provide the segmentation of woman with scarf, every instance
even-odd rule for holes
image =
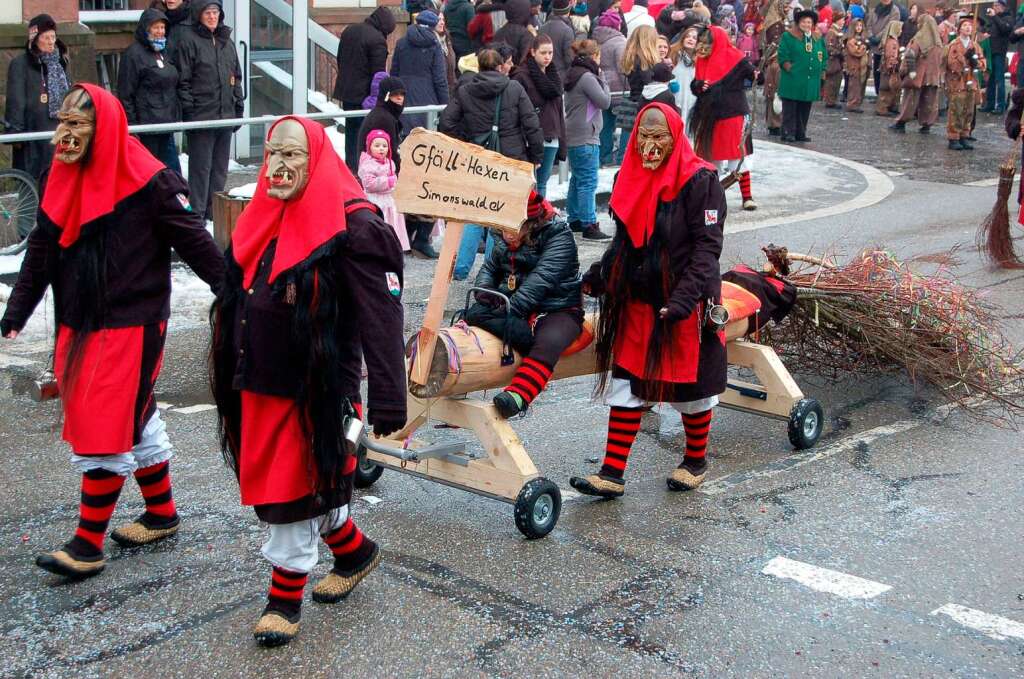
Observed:
[[[820,98],[821,84],[825,68],[825,46],[823,38],[816,30],[817,14],[807,9],[795,12],[793,27],[781,35],[776,58],[781,68],[778,94],[782,101],[782,141],[808,142],[806,131],[813,102]]]
[[[55,136],[56,155],[44,179],[37,226],[30,234],[26,256],[0,325],[0,335],[15,339],[50,285],[53,289],[58,326],[54,359],[63,412],[63,439],[71,445],[71,465],[82,475],[78,526],[73,537],[62,549],[40,555],[35,564],[52,573],[75,578],[94,576],[105,568],[104,543],[107,528],[126,477],[134,475],[145,502],[145,512],[134,521],[114,531],[112,538],[125,547],[151,543],[177,533],[180,521],[174,504],[169,467],[172,450],[152,389],[160,370],[170,306],[172,248],[210,288],[219,289],[223,275],[223,258],[188,199],[187,185],[179,174],[167,169],[128,133],[127,119],[117,98],[97,85],[76,85],[64,99]]]
[[[565,162],[567,158],[565,119],[563,107],[563,86],[560,74],[554,64],[554,48],[552,39],[547,34],[538,34],[535,39],[526,60],[511,72],[511,79],[521,84],[537,112],[544,138],[544,157],[535,170],[537,194],[542,198],[546,195],[546,187],[556,162]]]
[[[610,410],[605,459],[598,473],[570,479],[571,486],[583,494],[614,498],[624,494],[624,473],[644,410],[654,403],[667,402],[682,415],[687,448],[682,461],[666,481],[672,491],[699,488],[707,473],[706,451],[713,409],[726,386],[727,368],[724,334],[707,320],[708,306],[721,303],[721,282],[719,269],[727,207],[725,197],[714,166],[696,156],[685,136],[682,119],[671,106],[655,103],[642,109],[611,197],[610,210],[617,226],[613,242],[584,278],[584,293],[600,298],[601,314],[595,340],[600,386]]]
[[[670,51],[670,59],[674,62],[673,73],[676,81],[679,85],[679,90],[675,92],[676,104],[687,129],[687,133],[691,133],[690,127],[691,113],[697,99],[690,86],[695,77],[695,64],[699,30],[696,26],[690,26],[683,31],[678,42],[673,45]]]
[[[51,131],[56,130],[58,113],[65,96],[70,88],[71,80],[68,70],[68,49],[57,36],[55,20],[46,13],[32,17],[28,25],[28,38],[25,51],[12,59],[7,72],[5,117],[12,133]],[[27,172],[38,181],[50,164],[53,154],[53,147],[49,141],[33,141],[13,144],[12,167]]]
[[[305,581],[318,560],[319,537],[334,555],[333,570],[312,589],[315,602],[338,603],[380,562],[380,548],[354,525],[348,511],[356,462],[355,443],[345,437],[349,418],[360,418],[359,393],[362,356],[369,374],[368,420],[377,435],[388,435],[404,426],[406,415],[402,303],[402,256],[398,241],[333,149],[321,125],[305,119],[287,117],[275,122],[268,134],[264,162],[253,199],[239,218],[228,249],[226,282],[213,306],[212,387],[220,418],[223,453],[239,479],[242,505],[253,506],[259,519],[269,525],[269,536],[261,552],[273,567],[268,603],[253,632],[257,642],[268,647],[287,643],[297,634]]]
[[[717,165],[721,172],[738,174],[744,210],[753,211],[757,207],[752,197],[750,176],[752,147],[752,138],[749,132],[750,112],[744,85],[754,74],[754,67],[732,43],[727,32],[721,26],[711,26],[702,36],[698,44],[694,78],[690,89],[697,98],[689,124],[694,141],[694,149],[698,156]]]
[[[628,144],[629,134],[635,124],[637,112],[641,104],[643,87],[652,81],[654,66],[662,61],[658,51],[658,33],[649,26],[641,26],[636,29],[627,40],[620,67],[620,71],[628,86],[629,95],[624,97],[612,107],[616,120],[616,128],[620,130],[618,152],[613,160],[616,164],[621,165]]]
[[[445,62],[445,67],[449,93],[449,98],[453,95],[458,81],[457,70],[456,66],[457,62],[457,56],[447,29],[447,22],[444,14],[438,14],[438,24],[434,28],[435,37],[440,45]]]
[[[942,75],[942,67],[943,41],[937,24],[933,16],[924,12],[917,19],[918,29],[906,49],[899,71],[902,81],[902,93],[901,112],[896,121],[889,129],[897,133],[905,133],[907,122],[916,119],[919,125],[919,133],[927,134],[938,119],[938,98]]]
[[[880,90],[877,97],[875,114],[879,116],[891,116],[899,112],[900,79],[898,74],[901,54],[900,37],[902,33],[902,22],[894,21],[889,23],[882,39],[882,59],[880,69]]]
[[[124,107],[129,125],[166,123],[177,122],[181,117],[181,110],[176,91],[178,79],[178,70],[170,60],[166,51],[168,21],[166,15],[158,9],[151,8],[144,11],[135,30],[135,40],[122,54],[118,69],[117,94]],[[139,134],[139,139],[148,150],[168,167],[180,173],[181,169],[172,133]]]

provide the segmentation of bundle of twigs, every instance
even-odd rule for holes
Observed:
[[[1020,153],[1021,139],[1021,131],[1024,131],[1024,117],[1022,117],[1017,135],[1013,148],[1000,166],[996,201],[992,209],[981,224],[976,237],[978,247],[995,266],[1006,269],[1017,269],[1024,268],[1024,263],[1015,252],[1010,227],[1010,216],[1008,203],[1012,190],[1017,161]]]
[[[904,371],[913,381],[933,385],[946,399],[989,421],[1011,426],[1024,412],[1024,371],[1020,355],[1000,333],[996,317],[976,291],[959,284],[950,272],[951,252],[946,261],[927,260],[938,265],[935,272],[925,276],[912,270],[910,265],[881,250],[865,251],[844,266],[792,255],[778,248],[765,250],[778,275],[798,287],[797,302],[785,321],[771,330],[769,340],[790,364],[835,378],[853,373]],[[797,260],[816,262],[818,266],[787,269]]]

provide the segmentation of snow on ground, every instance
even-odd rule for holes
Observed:
[[[254,166],[244,165],[239,163],[233,159],[229,159],[228,166],[228,172],[250,172],[259,169]],[[188,168],[189,158],[188,154],[182,153],[179,156],[179,162],[181,166],[181,174],[187,181],[188,177]]]

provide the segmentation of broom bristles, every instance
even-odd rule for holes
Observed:
[[[996,202],[989,214],[983,221],[977,235],[978,246],[993,264],[1002,269],[1024,269],[1024,261],[1020,260],[1014,249],[1010,225],[1008,200],[1011,193],[1016,166],[1016,153],[1011,153],[1000,167],[1000,174]]]

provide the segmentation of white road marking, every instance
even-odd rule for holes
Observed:
[[[735,473],[714,479],[698,488],[698,492],[707,495],[718,495],[755,480],[765,479],[813,462],[855,450],[859,446],[869,444],[880,438],[897,434],[911,430],[926,424],[927,420],[915,420],[898,421],[892,424],[876,427],[839,441],[824,448],[797,453],[753,469]]]
[[[157,408],[165,411],[173,409],[173,404],[168,402],[157,401]]]
[[[949,603],[931,612],[931,615],[944,614],[961,625],[975,630],[995,640],[1005,640],[1011,637],[1024,640],[1024,624],[1010,619],[969,608],[956,604]]]
[[[195,405],[179,408],[173,408],[172,411],[180,414],[191,414],[216,409],[216,405],[212,404],[197,404]]]
[[[994,178],[991,178],[964,183],[963,186],[978,187],[990,187],[997,186],[1000,180],[998,176]],[[1015,175],[1014,182],[1017,183],[1020,181],[1020,177]]]
[[[370,495],[363,495],[360,499],[370,505],[374,506],[382,502],[382,499],[378,497]]]
[[[583,497],[583,495],[573,489],[563,487],[559,487],[560,494],[563,502],[566,502],[578,499]]]
[[[832,594],[849,599],[868,599],[873,598],[891,589],[891,586],[828,569],[778,556],[774,558],[763,568],[762,573],[780,578],[793,580],[813,590]]]

